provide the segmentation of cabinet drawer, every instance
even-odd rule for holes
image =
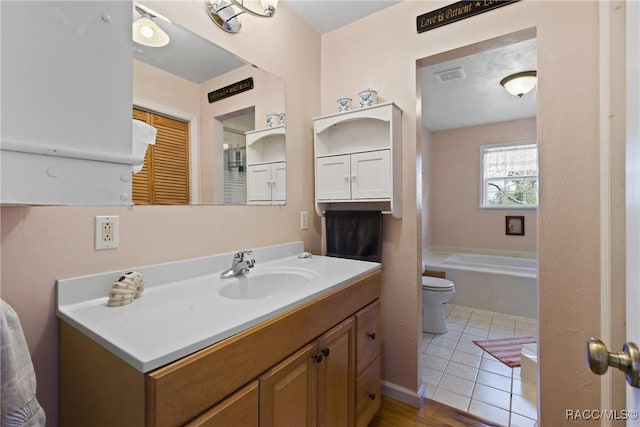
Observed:
[[[247,386],[235,393],[200,416],[185,425],[187,427],[223,427],[232,425],[235,427],[258,427],[259,412],[258,411],[258,381],[254,381]]]
[[[381,361],[381,357],[377,356],[374,360],[356,380],[356,427],[366,427],[380,408],[381,397],[380,393]]]
[[[380,352],[380,342],[381,338],[380,329],[380,300],[376,300],[356,314],[356,325],[357,337],[356,341],[357,349],[356,357],[357,363],[357,375],[360,375],[363,371]]]

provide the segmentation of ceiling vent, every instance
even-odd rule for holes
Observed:
[[[435,73],[435,75],[441,83],[449,82],[451,81],[465,78],[466,76],[462,67],[458,67],[451,69],[442,71]]]

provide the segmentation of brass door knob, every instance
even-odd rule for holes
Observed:
[[[619,369],[624,372],[627,382],[633,387],[640,387],[640,352],[637,345],[631,342],[626,342],[623,346],[623,351],[618,353],[608,352],[606,345],[600,340],[594,338],[590,338],[587,342],[587,361],[591,371],[599,375],[606,373],[609,367],[614,367]]]

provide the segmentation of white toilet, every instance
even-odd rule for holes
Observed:
[[[443,304],[449,301],[455,293],[454,283],[448,280],[429,276],[422,276],[422,304],[423,326],[423,331],[429,333],[434,333],[439,334],[448,332],[443,308]]]

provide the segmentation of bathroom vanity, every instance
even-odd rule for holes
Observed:
[[[240,286],[259,284],[275,290],[256,293],[228,293],[236,284],[218,278],[223,264],[229,264],[232,254],[227,254],[138,269],[148,279],[146,292],[131,304],[123,307],[106,307],[106,298],[99,296],[116,272],[58,281],[58,314],[60,318],[60,426],[179,426],[366,426],[380,407],[380,264],[325,257],[300,258],[290,252],[301,252],[302,243],[277,246],[278,255],[263,249],[254,251],[256,266]],[[175,280],[175,274],[189,270],[195,275],[184,280]],[[309,278],[306,283],[291,281],[286,276],[299,274]],[[279,271],[283,274],[282,283],[271,287]],[[293,288],[281,284],[294,282]],[[157,278],[166,282],[154,284]]]

